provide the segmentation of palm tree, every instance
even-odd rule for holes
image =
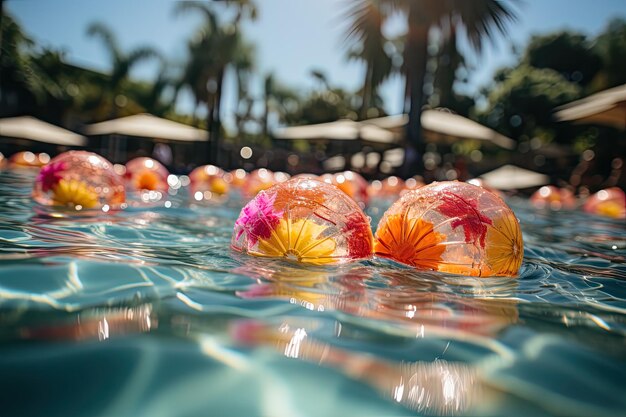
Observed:
[[[223,2],[227,5],[236,7],[236,15],[232,22],[220,25],[217,13],[209,3],[191,1],[177,3],[175,13],[194,11],[202,13],[205,19],[204,23],[194,39],[188,44],[189,54],[189,59],[185,68],[181,84],[189,86],[195,97],[196,104],[203,103],[207,106],[207,126],[210,136],[210,149],[209,162],[219,165],[220,137],[220,108],[225,74],[229,65],[239,66],[241,72],[252,67],[247,63],[249,56],[244,59],[238,59],[246,55],[241,49],[248,48],[243,42],[239,27],[240,20],[246,15],[253,19],[256,15],[256,9],[250,0],[228,0]]]
[[[159,53],[152,48],[147,46],[139,47],[128,52],[122,51],[112,31],[102,23],[94,22],[87,28],[87,35],[100,38],[108,52],[112,63],[109,91],[114,99],[122,91],[123,83],[128,80],[129,75],[132,68],[142,61],[154,58],[161,58]],[[111,113],[113,117],[117,112],[116,106],[112,106]]]
[[[139,104],[152,114],[162,117],[172,111],[174,106],[175,100],[164,100],[163,97],[168,87],[174,86],[176,82],[170,73],[168,64],[164,59],[161,62],[159,71],[155,80],[149,85],[145,86],[145,91],[142,91],[136,98]]]
[[[393,71],[392,57],[385,49],[385,45],[393,45],[390,41],[386,39],[382,32],[384,17],[377,5],[370,1],[356,1],[346,14],[347,18],[354,22],[347,33],[346,38],[349,59],[361,61],[365,64],[366,69],[361,92],[361,106],[359,112],[359,119],[367,119],[367,112],[375,98],[379,87]]]
[[[477,51],[481,51],[484,40],[493,41],[496,34],[505,34],[508,22],[516,20],[516,14],[510,6],[496,0],[450,0],[446,1],[436,0],[353,0],[353,10],[362,10],[368,13],[380,13],[384,20],[400,12],[407,20],[408,30],[404,43],[402,72],[405,77],[407,98],[409,103],[409,120],[406,130],[407,143],[403,168],[404,177],[417,174],[421,167],[418,156],[423,150],[423,143],[421,135],[421,119],[422,107],[425,103],[424,84],[427,71],[429,33],[432,28],[437,27],[447,20],[455,22],[458,32],[464,32],[471,46]],[[354,19],[348,29],[348,33],[364,33],[369,30],[366,24],[370,19]]]
[[[296,91],[278,83],[275,79],[274,74],[269,73],[264,79],[263,102],[264,100],[264,111],[261,122],[263,138],[269,137],[269,130],[268,125],[270,114],[274,114],[278,122],[285,123],[290,116],[298,112],[300,108],[300,98]]]
[[[239,40],[237,47],[234,53],[233,59],[231,63],[235,73],[235,78],[237,86],[237,106],[235,114],[237,130],[240,135],[244,130],[244,124],[253,119],[252,112],[254,104],[254,99],[248,94],[251,75],[254,68],[254,46],[248,43],[243,40]]]

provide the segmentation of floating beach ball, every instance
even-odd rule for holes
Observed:
[[[158,161],[152,158],[146,157],[138,157],[127,162],[126,167],[125,177],[127,181],[127,187],[131,190],[140,191],[154,191],[163,193],[167,191],[169,187],[167,180],[169,173],[167,169]]]
[[[361,207],[365,207],[368,204],[369,198],[367,189],[368,185],[367,181],[360,175],[352,171],[346,171],[338,173],[322,175],[319,179],[324,182],[332,184],[336,186],[358,203]]]
[[[226,173],[221,169],[213,165],[206,165],[195,168],[189,175],[190,183],[190,194],[196,201],[209,200],[219,200],[225,197],[229,193],[230,186],[225,177]]]
[[[619,219],[626,219],[626,195],[623,190],[617,187],[612,187],[600,191],[590,196],[584,204],[583,209],[586,212]]]
[[[374,250],[377,255],[419,268],[476,276],[511,276],[517,274],[521,264],[523,255],[522,235],[518,221],[511,209],[495,194],[474,185],[455,181],[434,183],[406,194],[389,208],[378,225]]]
[[[125,193],[123,179],[113,171],[112,164],[102,157],[94,153],[83,151],[70,151],[61,154],[54,158],[44,167],[40,171],[36,179],[33,191],[33,198],[39,203],[44,205],[69,207],[77,210],[90,209],[100,209],[106,211],[120,207],[125,201]]]
[[[530,197],[530,201],[535,208],[542,209],[546,208],[553,210],[558,210],[565,209],[570,210],[575,208],[576,204],[576,197],[571,190],[564,188],[560,188],[551,185],[549,186],[543,186]]]
[[[372,252],[372,235],[368,219],[358,205],[335,186],[312,179],[292,179],[261,192],[243,208],[235,224],[231,242],[232,248],[258,257],[282,258],[304,263],[321,264],[342,263],[371,256]]]

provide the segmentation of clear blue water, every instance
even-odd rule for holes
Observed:
[[[481,279],[416,271],[379,259],[338,267],[304,267],[284,262],[253,259],[229,250],[232,226],[244,201],[236,197],[221,206],[190,207],[184,189],[169,198],[172,207],[131,208],[113,215],[62,217],[34,205],[29,196],[33,176],[3,171],[0,180],[0,416],[404,416],[408,415],[537,416],[626,416],[626,226],[621,222],[592,217],[579,212],[537,212],[522,200],[509,201],[521,221],[525,245],[525,259],[518,279]],[[368,209],[374,227],[386,206],[379,202]]]

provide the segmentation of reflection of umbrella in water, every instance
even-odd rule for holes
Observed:
[[[556,119],[562,121],[573,121],[580,124],[598,124],[611,126],[620,130],[626,130],[626,84],[600,92],[557,108]]]
[[[500,190],[506,190],[521,189],[539,186],[549,183],[549,176],[525,169],[512,165],[505,165],[501,167],[480,176],[489,187]]]

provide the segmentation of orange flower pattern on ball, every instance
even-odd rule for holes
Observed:
[[[296,178],[274,186],[268,190],[262,191],[243,208],[236,222],[231,241],[231,247],[236,250],[260,257],[280,258],[301,263],[316,264],[331,264],[348,262],[352,260],[368,258],[372,255],[373,239],[368,219],[357,204],[335,186],[312,179],[304,178]]]
[[[440,243],[444,241],[445,236],[434,231],[432,224],[421,219],[413,219],[407,220],[404,215],[395,214],[389,217],[384,225],[377,232],[377,239],[374,246],[375,253],[382,257],[394,259],[412,266],[427,269],[436,270],[442,260],[442,255],[446,248]]]
[[[149,171],[142,171],[136,175],[135,181],[135,188],[139,190],[156,190],[159,184],[159,179],[157,175],[153,172]]]
[[[509,207],[495,194],[473,185],[456,181],[435,183],[409,192],[391,206],[380,221],[376,234],[375,253],[380,256],[419,268],[472,276],[512,276],[517,274],[522,262],[523,246],[521,231],[516,217]]]
[[[126,163],[126,177],[129,190],[142,192],[143,191],[152,191],[167,192],[169,186],[167,181],[169,174],[168,170],[158,161],[152,158],[146,157],[139,157],[131,160]]]

